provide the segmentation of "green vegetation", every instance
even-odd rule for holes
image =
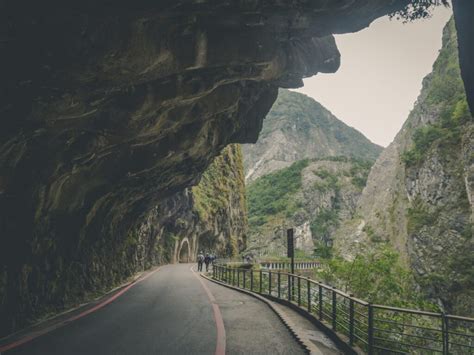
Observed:
[[[436,222],[438,217],[438,213],[429,211],[428,207],[422,202],[420,198],[416,198],[412,203],[412,207],[408,209],[407,213],[407,217],[408,223],[407,228],[409,235],[416,233],[424,226],[429,226]]]
[[[431,125],[419,128],[414,132],[413,136],[413,140],[414,146],[412,149],[402,153],[402,160],[409,166],[414,165],[424,160],[426,154],[428,150],[435,141],[443,137],[445,132],[443,132],[442,128],[437,126]]]
[[[194,201],[194,207],[201,220],[206,221],[214,217],[218,211],[222,211],[227,209],[232,195],[237,192],[240,196],[241,206],[241,211],[245,211],[245,186],[243,172],[242,153],[239,145],[230,145],[223,150],[222,154],[217,157],[204,173],[199,184],[193,187],[192,190]]]
[[[405,165],[405,176],[411,181],[415,181],[417,186],[410,188],[413,199],[407,203],[406,217],[408,237],[413,242],[417,266],[423,271],[415,275],[417,282],[429,297],[435,297],[441,299],[448,312],[472,315],[472,304],[474,267],[472,241],[471,204],[466,191],[465,176],[467,166],[465,150],[470,138],[469,134],[472,130],[472,118],[466,99],[464,85],[461,79],[458,56],[457,39],[454,21],[452,18],[443,31],[443,46],[434,64],[432,73],[424,79],[422,92],[405,128],[412,131],[410,147],[400,156]],[[426,181],[425,177],[434,176],[437,185]],[[438,191],[427,191],[428,187]]]
[[[324,209],[312,220],[310,226],[313,237],[314,240],[328,241],[330,236],[331,230],[339,225],[339,218],[338,211],[334,209]]]
[[[450,261],[449,268],[459,273],[458,284],[461,290],[474,289],[474,260],[473,255],[469,253],[465,253],[451,260]]]
[[[330,172],[324,169],[319,169],[319,170],[312,172],[321,179],[322,179],[322,181],[318,181],[314,183],[313,188],[318,191],[320,192],[324,192],[332,190],[337,190],[338,188],[338,176],[330,173]]]
[[[383,245],[378,250],[361,255],[357,255],[353,261],[348,261],[338,257],[323,261],[323,267],[315,272],[316,279],[337,287],[353,294],[357,297],[373,303],[383,304],[402,307],[428,309],[433,309],[434,306],[424,302],[422,297],[414,291],[414,281],[410,272],[403,266],[399,260],[399,255],[387,246]]]
[[[401,156],[407,167],[416,166],[423,162],[430,149],[436,145],[445,155],[452,154],[460,149],[462,129],[463,125],[472,120],[466,99],[464,88],[460,73],[457,46],[457,38],[455,34],[454,21],[451,21],[447,26],[443,35],[444,46],[433,66],[433,73],[424,81],[424,89],[427,93],[424,105],[439,112],[439,119],[436,123],[426,125],[415,130],[412,137],[413,145],[411,149],[404,152]]]
[[[302,160],[293,164],[289,167],[264,176],[259,179],[247,187],[247,196],[249,216],[249,222],[250,226],[258,227],[266,223],[269,216],[282,213],[287,217],[291,217],[300,205],[291,196],[301,188],[301,172],[308,164],[308,160]]]
[[[198,185],[192,187],[192,213],[197,216],[198,221],[205,230],[212,231],[201,236],[199,245],[203,248],[215,248],[217,243],[222,252],[229,256],[234,256],[239,253],[247,224],[245,184],[241,148],[239,144],[230,144],[214,160],[204,173]],[[224,241],[217,241],[213,231],[219,227],[237,235],[228,235]],[[173,226],[179,230],[186,230],[186,221],[177,217]],[[218,225],[222,219],[229,220],[229,227]],[[241,232],[234,229],[239,227],[243,228]],[[220,244],[225,241],[225,245]]]
[[[391,14],[390,13],[390,18],[395,18],[404,22],[409,22],[417,20],[431,17],[433,9],[437,6],[443,5],[447,7],[449,6],[448,0],[411,0],[409,4],[404,8]]]
[[[322,243],[318,243],[318,244],[314,250],[314,256],[317,257],[321,259],[331,259],[333,256],[333,248]]]
[[[352,181],[353,185],[357,187],[361,190],[366,186],[369,173],[373,163],[369,161],[357,159],[353,161],[353,165],[351,169],[350,174],[352,177]]]
[[[275,244],[275,228],[287,225],[294,225],[303,221],[309,221],[313,240],[316,245],[316,253],[325,257],[330,257],[331,253],[330,247],[332,240],[332,234],[340,224],[340,214],[342,210],[346,211],[348,207],[342,196],[352,196],[359,193],[365,185],[372,162],[349,157],[337,156],[296,162],[289,167],[267,175],[256,180],[247,187],[247,196],[249,215],[250,239],[258,243],[257,238],[268,238],[269,242]],[[305,179],[306,186],[303,186],[302,172],[305,167],[315,176]],[[269,253],[279,253],[273,248],[269,248]],[[320,201],[321,206],[314,206],[315,201]]]
[[[371,226],[367,224],[367,225],[364,226],[363,230],[368,236],[372,243],[379,243],[383,241],[381,237],[378,235],[376,233],[372,226]]]

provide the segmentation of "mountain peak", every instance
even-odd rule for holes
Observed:
[[[313,99],[303,94],[286,90],[280,89],[278,98],[264,121],[258,142],[252,145],[248,144],[243,146],[245,160],[246,180],[252,181],[261,176],[273,171],[287,167],[296,161],[308,158],[319,158],[331,156],[351,156],[364,159],[375,160],[383,148],[371,142],[360,132],[342,122],[323,106]]]

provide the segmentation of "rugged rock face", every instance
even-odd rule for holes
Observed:
[[[246,252],[258,256],[284,256],[286,252],[286,228],[295,227],[296,249],[306,254],[313,254],[315,247],[321,250],[325,250],[332,245],[332,235],[341,222],[352,217],[370,168],[372,162],[356,160],[344,157],[334,157],[311,161],[305,160],[299,161],[287,168],[271,173],[259,178],[249,185],[247,189],[249,209],[249,225],[250,229]]]
[[[360,30],[376,18],[406,4],[408,0],[278,1],[258,0],[238,2],[232,1],[164,0],[112,1],[104,0],[67,2],[58,0],[34,1],[2,0],[0,4],[0,112],[2,119],[0,135],[0,228],[2,235],[0,250],[0,314],[0,335],[17,329],[34,310],[48,309],[48,304],[67,303],[71,296],[119,281],[137,266],[115,261],[130,249],[123,246],[137,225],[145,221],[151,210],[171,196],[196,182],[215,156],[230,142],[255,142],[263,119],[276,97],[278,87],[293,87],[301,85],[303,77],[337,70],[339,55],[332,34]]]
[[[72,306],[80,301],[101,293],[115,286],[136,272],[163,263],[190,262],[195,260],[198,250],[215,253],[220,256],[233,256],[244,248],[247,229],[247,220],[245,204],[245,186],[240,146],[234,144],[225,148],[204,173],[198,185],[180,192],[161,201],[138,222],[124,238],[118,240],[112,235],[105,235],[94,241],[82,241],[83,245],[79,244],[68,246],[75,257],[74,266],[68,266],[57,242],[51,238],[45,241],[35,241],[35,248],[46,248],[49,256],[43,263],[33,264],[23,271],[24,282],[22,292],[25,302],[30,302],[35,306],[34,310],[25,309],[21,316],[26,320],[34,320],[37,316]],[[6,274],[0,276],[0,294],[5,294]],[[42,287],[44,295],[32,294],[37,287]],[[44,273],[41,267],[48,267],[49,272]]]
[[[428,296],[441,302],[448,312],[472,316],[474,312],[474,263],[474,239],[472,235],[473,209],[473,139],[474,125],[467,103],[458,63],[457,41],[454,21],[450,20],[443,33],[443,47],[430,75],[424,79],[422,91],[415,106],[408,119],[394,141],[381,155],[372,169],[358,207],[358,217],[345,224],[335,236],[336,247],[342,255],[348,258],[381,242],[388,241],[396,247],[413,271],[418,283]]]
[[[246,179],[250,182],[261,176],[282,168],[287,167],[296,161],[309,158],[322,158],[330,156],[351,156],[364,159],[375,160],[381,152],[382,148],[368,140],[363,134],[339,120],[315,100],[302,94],[281,89],[277,100],[265,119],[259,139],[256,144],[249,144],[243,145]]]
[[[146,263],[139,266],[145,269],[152,265],[164,262],[188,262],[195,261],[198,251],[211,252],[219,256],[233,256],[244,249],[247,230],[247,218],[245,202],[245,187],[241,149],[239,145],[233,144],[225,148],[220,156],[216,158],[203,175],[199,185],[184,190],[165,200],[148,213],[145,222],[140,225],[132,236],[131,244],[142,253],[148,253],[152,260],[148,258],[139,258]]]

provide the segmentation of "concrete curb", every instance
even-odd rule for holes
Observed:
[[[266,298],[256,293],[246,290],[221,282],[210,277],[204,274],[201,274],[202,277],[210,281],[223,286],[246,294],[258,299],[266,304],[280,319],[290,332],[295,339],[303,348],[308,354],[319,355],[323,355],[323,353],[319,350],[315,344],[308,339],[305,335],[300,333],[295,325],[291,319],[280,309],[278,305]]]

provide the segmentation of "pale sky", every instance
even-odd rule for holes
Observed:
[[[336,36],[336,41],[341,54],[341,68],[334,74],[320,74],[304,80],[304,87],[296,90],[314,98],[344,122],[360,131],[375,143],[386,146],[392,141],[406,119],[416,100],[421,88],[422,79],[429,73],[441,47],[442,30],[452,13],[452,8],[439,7],[435,10],[432,18],[405,24],[396,20],[391,21],[386,17],[377,20],[368,28],[356,33]]]

